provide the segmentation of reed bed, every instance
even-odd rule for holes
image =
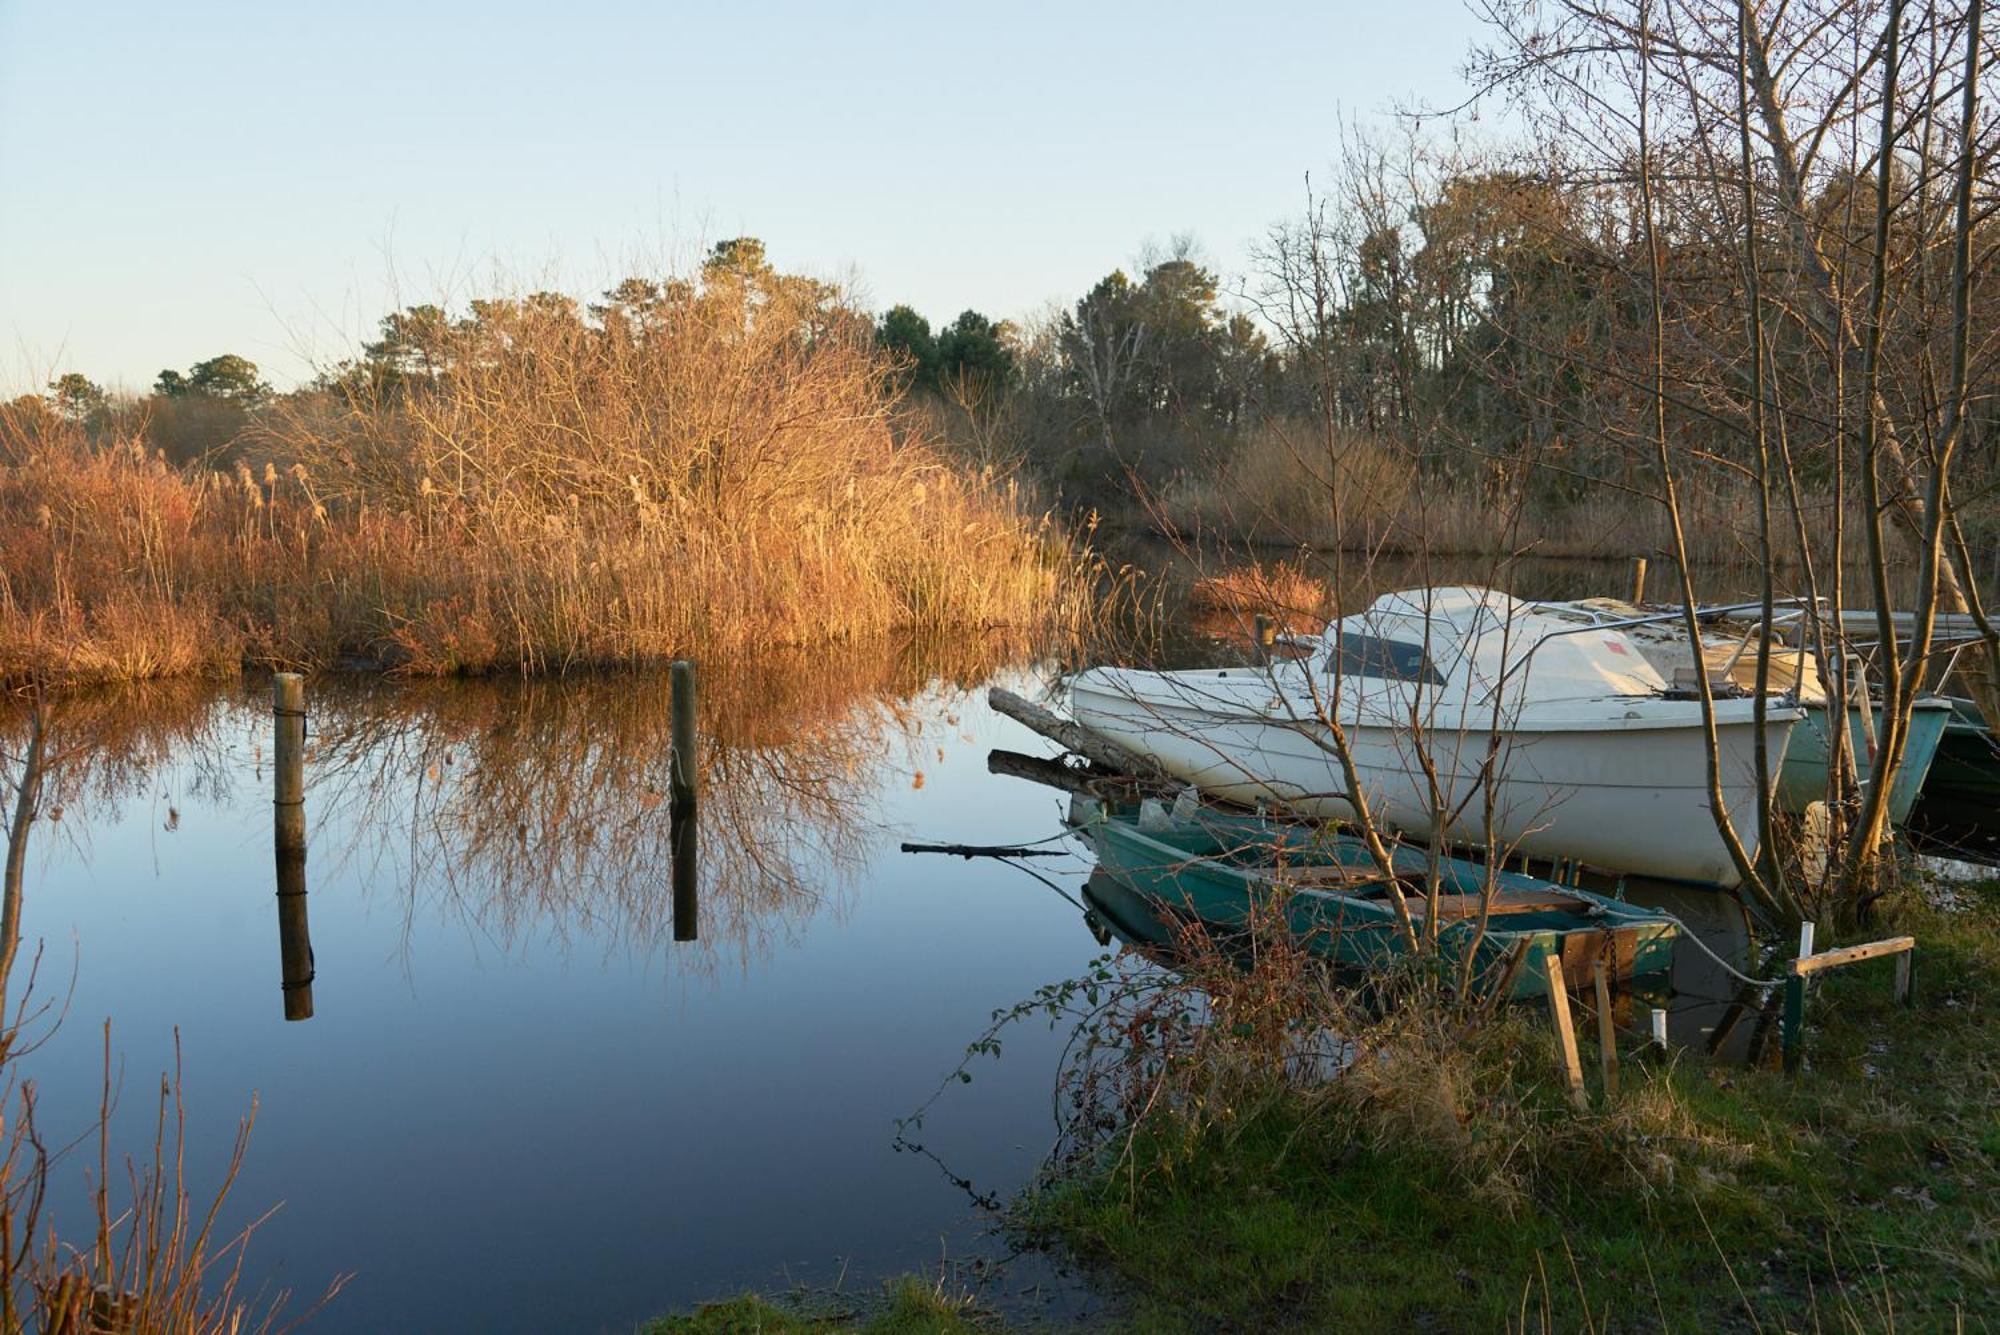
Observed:
[[[885,363],[860,326],[830,317],[821,291],[727,275],[669,288],[643,325],[582,319],[565,302],[480,302],[478,318],[432,330],[420,371],[351,370],[322,390],[285,396],[259,412],[237,445],[235,471],[175,466],[135,443],[94,444],[72,423],[19,406],[0,408],[0,680],[86,681],[186,674],[249,663],[308,668],[355,661],[415,674],[541,672],[646,661],[702,649],[854,639],[888,632],[1077,626],[1092,616],[1093,570],[1011,478],[960,467],[896,416]]]

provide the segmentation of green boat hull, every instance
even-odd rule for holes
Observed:
[[[1239,817],[1163,823],[1142,830],[1137,820],[1100,810],[1082,825],[1097,851],[1100,867],[1132,890],[1168,910],[1226,930],[1247,928],[1260,907],[1281,901],[1288,933],[1312,953],[1343,968],[1376,973],[1395,967],[1409,955],[1382,877],[1345,883],[1338,891],[1286,883],[1286,869],[1336,865],[1368,872],[1376,867],[1361,840],[1313,828]],[[1608,957],[1620,979],[1664,976],[1670,967],[1679,924],[1665,914],[1511,872],[1495,873],[1498,889],[1526,893],[1556,892],[1589,905],[1588,913],[1557,909],[1493,916],[1483,934],[1465,919],[1441,927],[1437,960],[1455,976],[1471,952],[1473,987],[1478,992],[1504,983],[1512,999],[1547,995],[1546,958],[1560,957],[1580,980],[1590,961]],[[1486,884],[1487,870],[1477,864],[1449,858],[1439,860],[1440,893],[1479,895]],[[1403,846],[1392,855],[1398,873],[1427,876],[1431,860],[1423,851]],[[1519,964],[1509,966],[1517,947],[1523,954]]]
[[[1981,718],[1974,703],[1968,700],[1952,699],[1950,716],[1942,735],[1925,789],[1926,796],[1969,806],[1983,803],[2000,818],[2000,745]]]
[[[1793,728],[1778,777],[1774,798],[1778,809],[1799,814],[1812,802],[1825,800],[1828,792],[1829,740],[1829,711],[1826,702],[1804,705],[1805,715]],[[1891,787],[1889,806],[1891,820],[1898,825],[1905,823],[1932,770],[1954,712],[1943,700],[1922,700],[1913,711],[1910,734],[1902,764]],[[1864,785],[1872,779],[1872,758],[1867,740],[1869,730],[1858,705],[1847,710],[1849,746],[1857,762],[1857,773]],[[1883,726],[1881,706],[1874,706],[1874,732],[1879,737]]]

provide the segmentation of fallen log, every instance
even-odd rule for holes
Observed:
[[[996,711],[1115,774],[1122,773],[1164,784],[1182,786],[1151,760],[1099,736],[1004,688],[992,687],[988,693],[989,705]]]

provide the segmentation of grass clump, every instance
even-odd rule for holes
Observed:
[[[1809,1069],[1799,1077],[1692,1058],[1640,1061],[1631,1034],[1615,1098],[1594,1086],[1587,1112],[1568,1104],[1542,1006],[1470,1025],[1440,1009],[1402,1006],[1371,1018],[1342,999],[1288,1007],[1284,1042],[1239,1008],[1245,995],[1279,996],[1270,985],[1225,984],[1221,996],[1178,1008],[1203,1037],[1160,1039],[1158,1000],[1088,1007],[1120,1054],[1070,1086],[1112,1082],[1119,1097],[1082,1096],[1068,1156],[1017,1209],[1029,1233],[1093,1263],[1130,1298],[1135,1329],[1474,1329],[1946,1328],[1993,1318],[2000,1273],[2000,1066],[1991,1048],[1992,1017],[2000,991],[2000,892],[1989,886],[1971,911],[1946,917],[1910,902],[1894,925],[1919,937],[1920,1006],[1894,1005],[1887,967],[1833,971],[1812,998]],[[1342,1069],[1302,1060],[1304,1034],[1335,1022],[1353,1044]]]
[[[642,1327],[642,1335],[817,1335],[821,1332],[861,1332],[865,1335],[959,1335],[981,1329],[968,1299],[947,1293],[944,1284],[906,1275],[885,1286],[878,1296],[858,1301],[849,1297],[794,1295],[781,1303],[752,1293],[698,1307],[691,1312],[659,1318]]]
[[[33,400],[0,408],[0,679],[92,680],[187,673],[246,661],[299,667],[361,659],[418,674],[552,671],[656,659],[701,648],[819,643],[891,632],[1051,626],[1088,616],[1091,572],[1008,478],[960,465],[909,427],[887,386],[892,366],[837,291],[772,271],[757,253],[723,247],[695,279],[626,284],[590,311],[553,294],[475,302],[466,318],[402,318],[367,360],[258,407],[231,448],[235,470],[173,465],[133,443],[103,443]]]

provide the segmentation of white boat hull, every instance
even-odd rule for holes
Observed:
[[[1538,857],[1566,858],[1634,874],[1730,887],[1740,879],[1711,811],[1705,747],[1695,702],[1646,701],[1599,718],[1567,717],[1540,728],[1524,720],[1500,734],[1489,798],[1481,774],[1491,747],[1489,725],[1445,728],[1434,715],[1418,748],[1410,725],[1360,707],[1338,709],[1370,815],[1379,825],[1419,840],[1484,845],[1489,831],[1501,848]],[[1155,673],[1096,668],[1073,679],[1075,720],[1213,795],[1247,804],[1266,799],[1315,818],[1353,820],[1357,815],[1329,729],[1255,670]],[[1757,849],[1755,723],[1745,700],[1716,703],[1723,799],[1746,853]],[[1797,712],[1772,707],[1765,725],[1768,764],[1775,775]],[[1427,752],[1435,775],[1435,795],[1419,751]]]

